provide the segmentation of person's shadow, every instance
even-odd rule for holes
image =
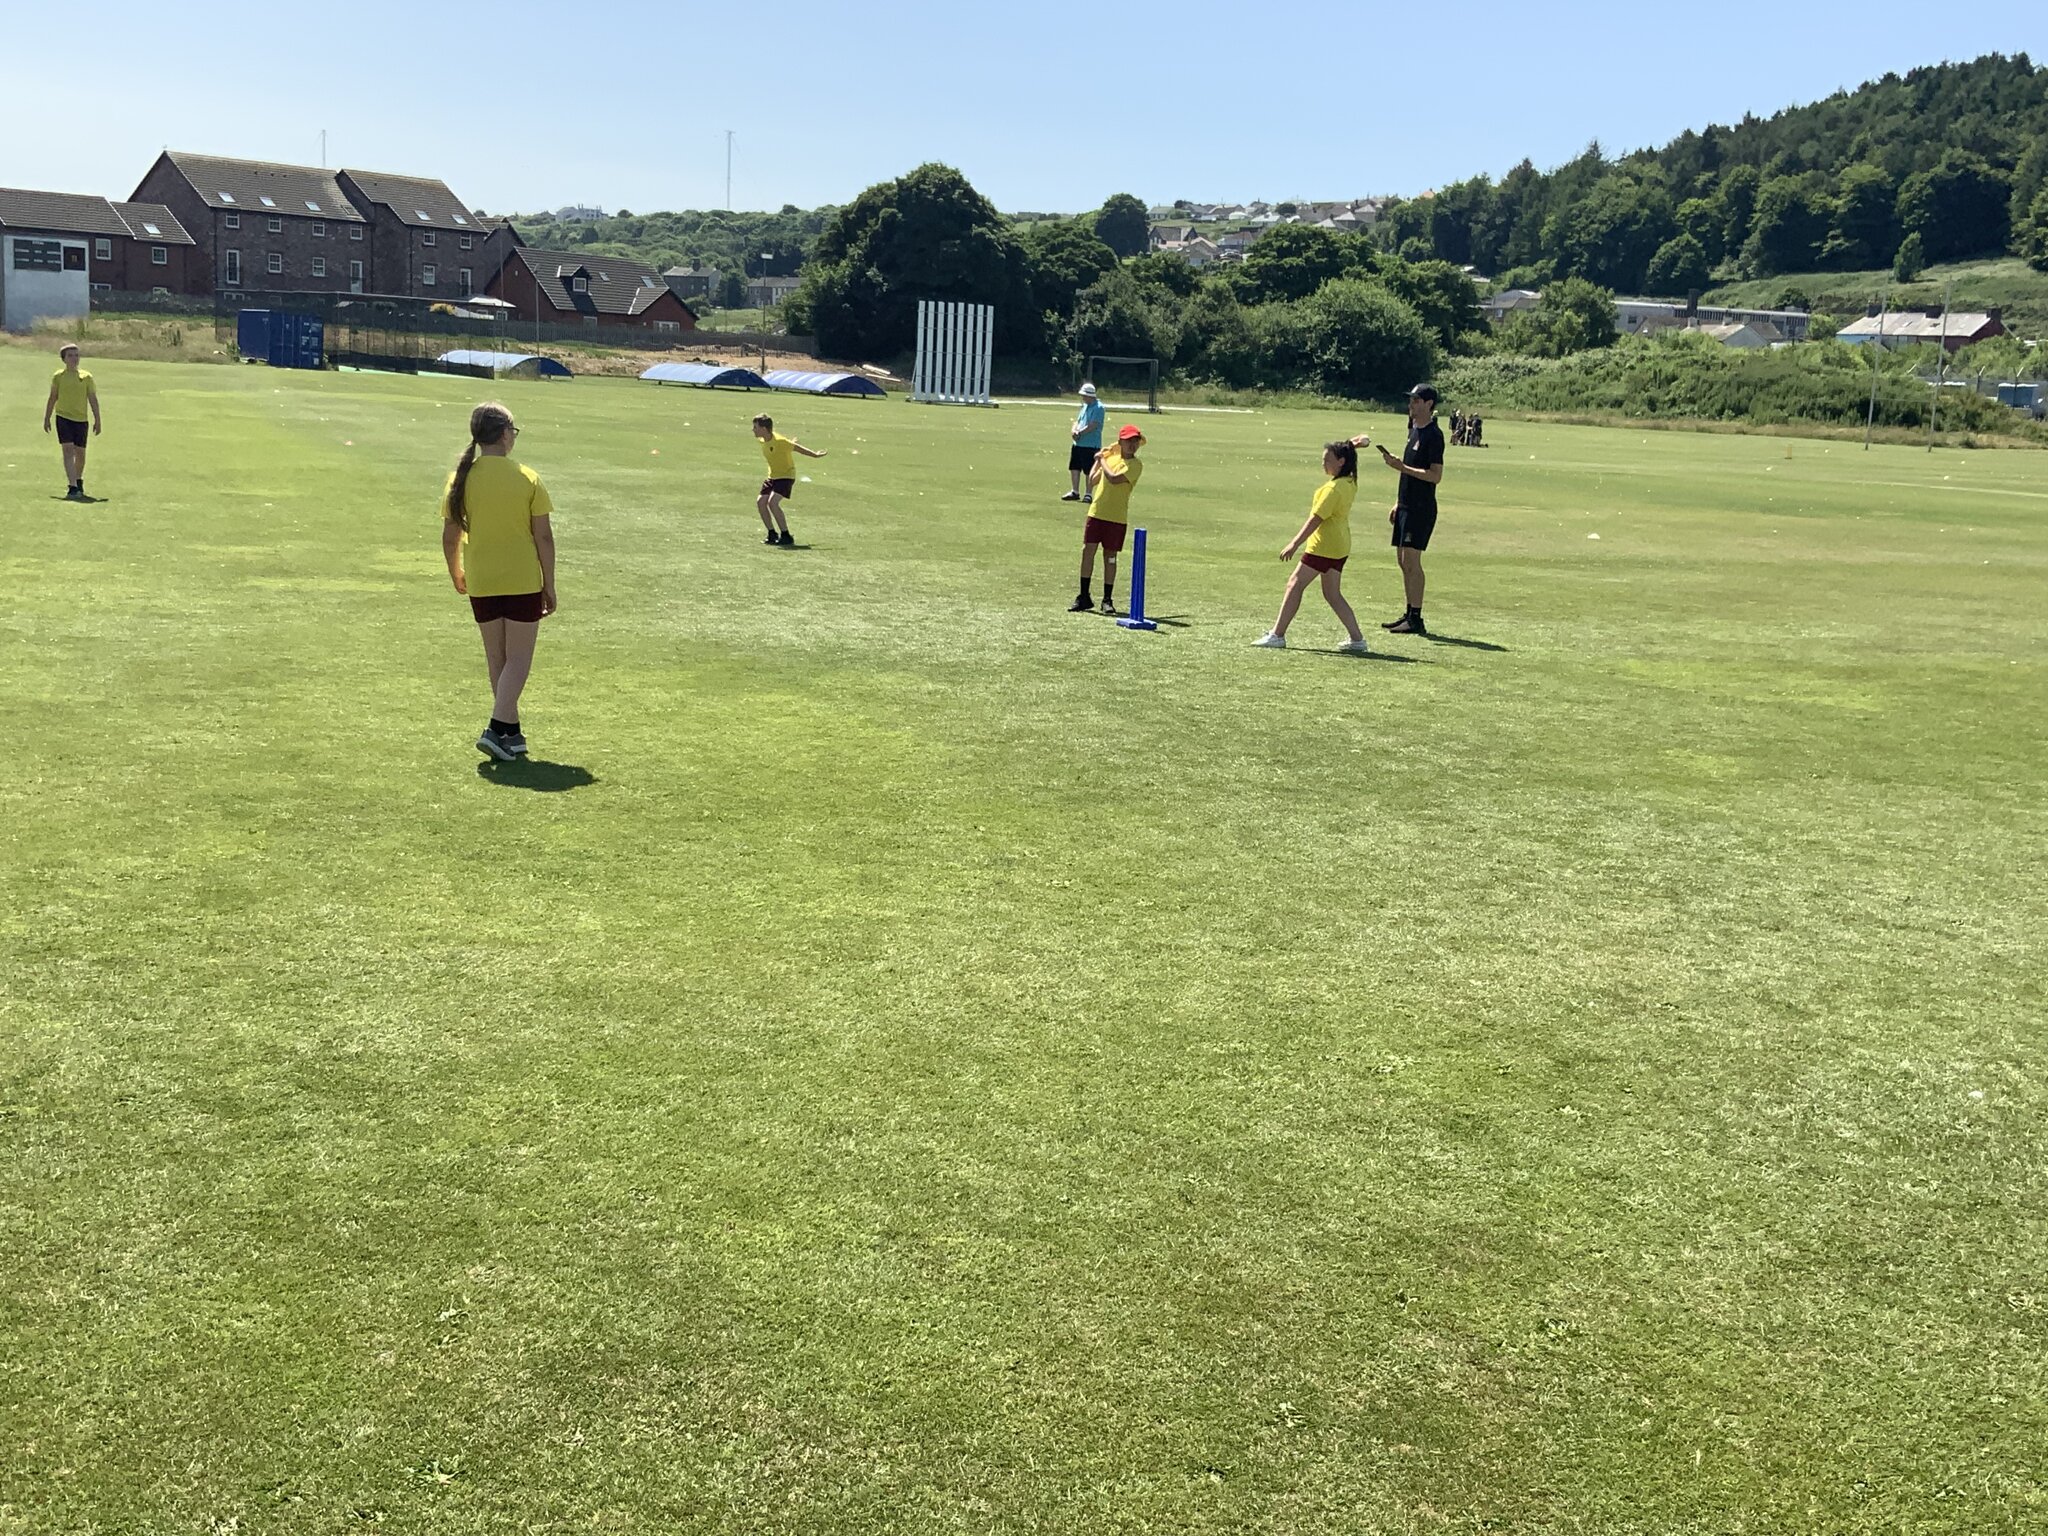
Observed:
[[[508,762],[488,759],[477,764],[477,774],[485,781],[494,785],[538,792],[564,792],[596,783],[598,778],[588,768],[527,757]]]
[[[1472,639],[1453,637],[1433,632],[1429,632],[1422,637],[1433,643],[1494,653],[1505,653],[1508,648],[1497,644]]]

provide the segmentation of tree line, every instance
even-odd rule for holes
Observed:
[[[1664,147],[1610,159],[1596,143],[1568,164],[1544,173],[1525,160],[1496,182],[1485,175],[1384,207],[1376,233],[1400,254],[1475,266],[1513,286],[1539,287],[1559,277],[1578,277],[1615,290],[1677,295],[1706,286],[1718,271],[1753,277],[1812,270],[1861,270],[1899,264],[1910,278],[1923,264],[2015,252],[2048,271],[2048,73],[2021,54],[1916,69],[1762,119],[1686,132]]]

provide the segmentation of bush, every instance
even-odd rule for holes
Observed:
[[[1298,308],[1311,336],[1307,348],[1311,377],[1324,393],[1362,399],[1390,399],[1403,394],[1411,385],[1428,379],[1433,371],[1436,350],[1428,329],[1414,308],[1379,284],[1357,279],[1343,279],[1326,284]]]

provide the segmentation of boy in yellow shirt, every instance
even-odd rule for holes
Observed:
[[[46,403],[43,430],[50,433],[54,415],[67,481],[66,500],[88,501],[82,481],[87,448],[87,422],[90,415],[92,433],[96,435],[102,430],[102,419],[92,375],[80,368],[80,350],[75,344],[65,344],[59,351],[64,366],[54,374]]]
[[[795,454],[817,459],[826,456],[825,451],[814,451],[775,431],[771,416],[762,413],[753,419],[752,430],[760,444],[768,469],[768,477],[762,482],[757,502],[757,510],[766,529],[765,543],[770,546],[794,547],[795,541],[787,526],[783,505],[792,496],[795,480]]]
[[[1113,593],[1117,559],[1126,539],[1130,493],[1144,471],[1138,455],[1145,439],[1137,426],[1127,424],[1119,430],[1116,447],[1099,452],[1086,480],[1094,501],[1084,521],[1079,595],[1068,611],[1085,612],[1095,609],[1091,594],[1093,566],[1098,545],[1103,552],[1104,586],[1100,612],[1114,614]]]

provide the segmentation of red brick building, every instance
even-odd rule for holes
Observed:
[[[195,241],[199,263],[209,277],[206,292],[377,292],[371,268],[369,222],[348,200],[332,171],[164,151],[136,188],[133,199],[165,206]]]
[[[513,305],[518,318],[550,324],[629,326],[659,331],[686,332],[696,329],[696,315],[670,288],[658,270],[632,259],[536,249],[522,245],[513,247],[488,293]]]
[[[0,228],[16,234],[57,238],[84,246],[89,293],[204,294],[211,291],[195,255],[195,241],[168,209],[152,204],[116,203],[94,195],[0,189]]]
[[[519,240],[509,225],[466,208],[445,183],[436,180],[345,169],[337,177],[354,206],[370,219],[373,266],[381,293],[459,300],[486,292]]]

